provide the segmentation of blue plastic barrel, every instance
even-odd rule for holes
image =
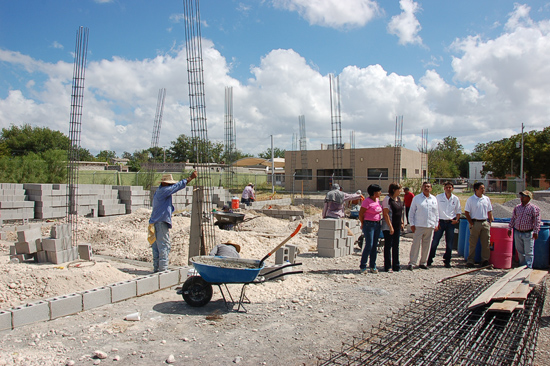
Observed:
[[[466,218],[462,217],[460,220],[459,224],[459,228],[458,249],[458,255],[464,257],[464,251],[465,245],[464,245],[466,238],[466,232],[469,232],[469,226],[468,222]]]
[[[534,248],[533,269],[548,269],[549,265],[550,257],[550,246],[549,242],[550,230],[550,226],[543,225],[540,229],[537,240],[536,239],[534,244]]]

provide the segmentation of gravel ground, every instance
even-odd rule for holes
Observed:
[[[0,333],[0,365],[158,365],[173,361],[174,365],[314,365],[332,350],[339,350],[342,344],[367,331],[391,314],[435,288],[438,280],[465,271],[464,261],[454,257],[450,269],[443,268],[441,244],[433,267],[428,270],[401,271],[397,273],[358,274],[359,254],[338,258],[318,258],[314,252],[319,216],[315,214],[305,219],[314,221],[314,233],[300,233],[290,243],[298,245],[304,274],[289,276],[285,279],[248,286],[246,294],[250,301],[246,306],[247,313],[227,311],[219,291],[215,286],[212,301],[198,309],[186,304],[173,288],[77,314]],[[84,269],[65,268],[61,269],[45,265],[0,263],[1,282],[23,283],[28,295],[19,301],[25,302],[38,296],[32,292],[32,283],[44,270],[50,283],[58,283],[59,291],[88,289],[117,281],[116,277],[149,274],[151,264],[135,261],[149,256],[145,235],[147,211],[104,224],[84,223],[79,227],[93,245],[96,252],[130,259],[125,261],[100,261],[93,267],[106,273],[104,277],[93,277],[94,286],[76,281],[73,277],[91,277],[97,274],[88,273],[83,276]],[[243,257],[259,259],[291,232],[297,223],[259,216],[247,223],[240,232],[218,232],[220,240],[231,239],[243,243]],[[536,365],[550,365],[550,309],[546,302],[537,346]],[[188,240],[189,218],[176,217],[172,237],[180,241]],[[411,239],[403,236],[400,249],[401,265],[407,265]],[[177,246],[171,262],[181,263],[186,252],[185,245]],[[15,296],[17,287],[10,288],[9,283],[0,290],[6,295]],[[140,313],[140,321],[125,321],[126,314]],[[232,295],[238,295],[241,286],[229,285]],[[380,254],[376,263],[383,268],[383,258]],[[20,275],[19,279],[8,277],[7,272]]]
[[[514,207],[521,203],[520,199],[518,198],[508,201],[503,204],[493,204],[493,214],[495,218],[511,218]],[[542,220],[550,220],[550,203],[546,201],[540,200],[531,200],[531,204],[532,203],[539,207]]]

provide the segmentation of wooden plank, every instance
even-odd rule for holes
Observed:
[[[509,295],[515,291],[521,284],[526,278],[528,278],[532,271],[533,270],[529,268],[525,268],[512,278],[508,282],[508,283],[503,286],[492,298],[493,301],[498,301],[507,299]]]
[[[529,294],[532,288],[530,286],[528,281],[527,280],[523,282],[520,285],[514,292],[507,296],[506,300],[525,300]]]
[[[468,307],[469,310],[471,310],[478,307],[483,306],[490,302],[492,298],[502,287],[508,283],[508,281],[525,268],[525,265],[511,270],[505,275],[492,285],[473,301]]]
[[[530,282],[531,286],[534,286],[540,283],[544,277],[548,274],[548,271],[542,270],[533,270],[530,278]]]
[[[525,308],[524,302],[523,301],[519,301],[519,303],[516,307],[515,310],[524,310]]]
[[[520,303],[516,301],[506,300],[502,302],[493,302],[489,308],[488,309],[489,312],[493,311],[496,312],[512,313]]]

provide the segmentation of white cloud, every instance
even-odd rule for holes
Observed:
[[[56,41],[54,41],[51,46],[53,48],[60,49],[64,49],[64,46]]]
[[[272,0],[275,7],[297,12],[312,25],[318,25],[326,27],[339,28],[346,28],[361,27],[380,14],[380,9],[378,3],[373,0],[348,0],[344,1],[340,0]]]
[[[550,86],[550,27],[549,21],[531,22],[527,15],[521,15],[522,21],[494,39],[483,40],[479,35],[456,40],[451,49],[456,55],[452,62],[456,84],[447,82],[435,70],[428,70],[419,81],[410,76],[388,73],[380,64],[365,67],[349,66],[340,71],[343,140],[347,141],[350,131],[355,131],[356,147],[383,146],[394,141],[395,115],[404,115],[403,140],[407,148],[415,149],[419,145],[421,129],[428,129],[430,138],[440,139],[449,135],[455,136],[465,146],[507,137],[524,122],[531,129],[539,129],[548,125]],[[237,148],[250,153],[265,151],[270,145],[269,135],[275,135],[275,146],[287,149],[292,147],[292,133],[298,133],[298,115],[305,115],[309,149],[318,149],[321,143],[331,143],[329,88],[328,76],[321,74],[309,61],[291,49],[270,50],[251,70],[251,78],[243,84],[230,76],[230,65],[209,40],[203,40],[203,51],[208,135],[211,140],[224,141],[224,94],[226,86],[232,86],[234,118],[237,124]],[[167,92],[159,146],[168,146],[181,134],[190,135],[186,54],[181,44],[169,52],[151,59],[129,60],[117,57],[110,60],[90,61],[86,73],[81,144],[95,154],[101,150],[113,150],[119,153],[149,148],[159,88],[166,88]],[[0,61],[23,81],[20,90],[12,89],[0,102],[0,128],[27,123],[37,126],[45,126],[68,133],[73,64],[63,62],[47,63],[16,52],[0,50]],[[519,17],[516,11],[509,18]]]
[[[421,26],[415,15],[421,9],[419,4],[411,0],[400,0],[400,8],[402,9],[402,13],[392,17],[388,25],[388,33],[395,35],[399,38],[399,44],[405,45],[408,44],[422,44],[422,38],[417,34],[421,31]]]

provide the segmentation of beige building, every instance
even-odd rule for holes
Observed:
[[[345,148],[341,150],[342,172],[342,179],[336,176],[333,149],[319,150],[309,150],[304,157],[301,151],[285,151],[285,170],[287,175],[285,183],[285,190],[301,191],[302,187],[304,191],[325,191],[329,189],[333,180],[342,186],[344,191],[349,192],[359,189],[363,191],[371,184],[380,184],[385,193],[390,183],[394,181],[400,181],[405,178],[425,178],[427,174],[427,155],[416,151],[400,147],[385,147],[381,148],[371,148],[353,149]]]

